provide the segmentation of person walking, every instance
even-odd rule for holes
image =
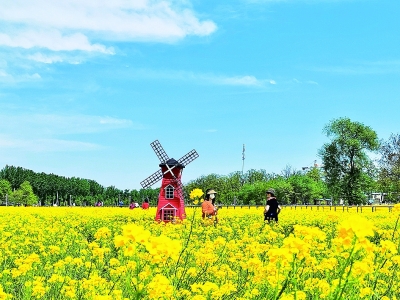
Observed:
[[[264,212],[264,221],[266,221],[266,219],[269,223],[271,220],[276,220],[274,221],[278,222],[278,216],[281,210],[281,208],[276,198],[276,193],[274,189],[271,188],[266,191],[266,198],[267,200]]]

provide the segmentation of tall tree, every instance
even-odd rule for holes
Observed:
[[[379,164],[379,178],[378,182],[381,190],[387,193],[390,200],[395,202],[399,202],[400,198],[400,134],[392,134],[387,141],[383,141],[379,150],[381,156],[378,162]]]
[[[11,186],[11,185],[8,180],[2,179],[0,181],[0,202],[6,200],[6,196],[9,197],[12,191]]]
[[[322,158],[326,175],[326,183],[332,195],[338,197],[342,198],[350,204],[359,204],[364,202],[366,193],[370,190],[371,179],[369,175],[370,173],[371,161],[367,154],[367,151],[376,151],[379,147],[379,142],[376,132],[369,127],[359,122],[353,122],[348,118],[340,118],[332,121],[325,126],[324,131],[327,136],[331,138],[331,142],[324,144],[319,154]]]

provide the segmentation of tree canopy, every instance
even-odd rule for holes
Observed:
[[[331,139],[330,143],[325,144],[320,151],[320,155],[322,158],[326,175],[326,182],[330,192],[335,197],[342,198],[350,204],[359,204],[363,202],[365,198],[365,191],[369,190],[371,182],[370,176],[373,165],[367,154],[367,151],[377,151],[379,147],[379,141],[376,132],[369,127],[361,123],[352,121],[348,118],[340,118],[332,121],[324,127],[324,131]]]
[[[387,194],[387,197],[391,200],[397,202],[400,200],[400,134],[392,134],[387,141],[382,141],[379,153],[382,155],[378,161],[379,165],[379,175],[378,184],[380,189]]]

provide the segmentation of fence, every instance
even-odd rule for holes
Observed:
[[[378,210],[380,211],[385,210],[392,211],[393,205],[375,205],[355,206],[333,205],[281,205],[281,207],[285,209],[298,210],[316,210],[329,211],[327,210],[334,211],[349,211],[349,209],[353,211],[356,210],[356,212],[370,211],[375,212]],[[260,205],[218,205],[218,207],[222,208],[224,207],[228,209],[232,209],[241,208],[241,209],[246,208],[250,209],[252,207],[263,209],[266,206]],[[186,205],[186,207],[199,207],[194,205]]]

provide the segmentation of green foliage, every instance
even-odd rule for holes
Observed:
[[[0,181],[0,202],[6,199],[6,195],[10,196],[12,192],[11,185],[8,180],[2,179]]]
[[[241,177],[239,172],[229,174],[228,176],[222,176],[215,174],[211,174],[206,176],[202,176],[195,180],[188,183],[185,188],[185,193],[188,195],[189,192],[195,188],[200,188],[205,192],[209,187],[217,191],[217,203],[224,204],[232,204],[234,200],[241,187]]]
[[[150,201],[151,206],[157,203],[159,188],[155,189],[148,189],[139,191],[133,190],[120,190],[113,186],[105,188],[94,180],[83,179],[75,177],[69,178],[53,174],[37,173],[20,167],[8,166],[8,165],[0,171],[0,180],[5,180],[10,183],[12,189],[18,189],[24,181],[28,181],[31,185],[34,194],[38,196],[40,205],[72,205],[74,202],[76,205],[91,206],[100,201],[107,205],[116,205],[119,198],[127,204],[130,199],[141,202],[147,197]],[[14,198],[19,199],[22,197],[18,191]]]
[[[11,195],[11,200],[12,202],[21,204],[26,206],[37,205],[38,203],[38,198],[33,192],[32,186],[31,185],[28,181],[24,181],[20,186],[20,188],[14,191]]]
[[[324,166],[324,172],[316,167],[309,169],[306,173],[297,171],[290,166],[286,166],[280,175],[261,170],[250,170],[245,173],[236,172],[226,175],[212,174],[200,177],[187,183],[183,189],[187,200],[188,193],[195,188],[206,189],[211,188],[217,191],[217,204],[260,205],[265,205],[265,191],[269,188],[275,188],[280,204],[299,204],[314,203],[314,200],[324,198],[344,199],[350,204],[361,204],[366,198],[366,194],[379,189],[389,193],[389,197],[398,201],[400,194],[400,136],[393,136],[382,153],[381,168],[378,173],[366,151],[377,151],[379,144],[376,133],[370,128],[358,122],[353,122],[347,118],[342,118],[331,121],[323,130],[331,139],[330,143],[325,144],[320,151]],[[34,194],[38,196],[41,205],[70,205],[74,203],[78,205],[90,206],[99,201],[108,206],[117,205],[120,199],[126,205],[131,201],[141,203],[147,198],[152,206],[157,205],[160,189],[120,190],[114,186],[104,187],[95,181],[76,177],[68,178],[52,174],[38,173],[20,167],[6,166],[0,173],[0,180],[6,180],[11,189],[17,189],[26,181],[30,182]],[[21,199],[25,196],[19,191],[12,196],[16,199]],[[7,187],[3,187],[0,181],[0,197],[3,197]],[[379,174],[379,181],[376,185],[377,174]]]
[[[290,184],[289,180],[284,178],[284,177],[279,176],[268,181],[268,188],[274,188],[276,192],[276,196],[281,204],[290,204],[292,199],[294,195],[294,189],[292,185]]]
[[[357,122],[353,122],[348,118],[340,118],[330,122],[324,129],[327,136],[331,138],[331,142],[324,145],[320,151],[326,174],[326,182],[331,194],[338,198],[342,198],[350,204],[362,204],[365,200],[365,195],[371,188],[370,184],[371,182],[370,174],[373,173],[369,170],[372,164],[365,151],[376,151],[379,147],[379,143],[376,132],[369,127]]]
[[[400,134],[392,134],[387,141],[382,141],[381,146],[379,151],[381,155],[379,160],[379,164],[378,185],[381,191],[385,192],[387,194],[386,198],[392,202],[400,202]]]
[[[257,182],[251,183],[247,183],[243,186],[238,194],[238,198],[240,202],[240,203],[244,204],[257,205],[265,205],[265,192],[268,188],[268,183],[263,181],[259,181]]]

